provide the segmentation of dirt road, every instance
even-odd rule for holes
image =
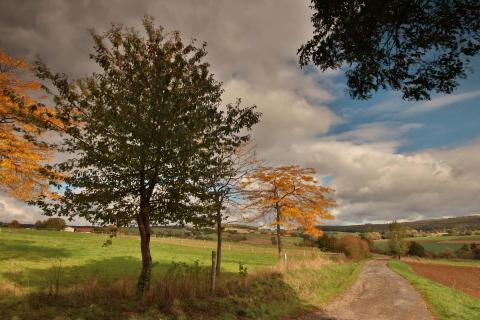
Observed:
[[[367,262],[355,284],[351,287],[342,295],[337,298],[322,311],[299,318],[303,320],[412,320],[431,320],[433,319],[420,295],[415,290],[407,281],[397,274],[389,269],[386,265],[387,260],[380,258]]]

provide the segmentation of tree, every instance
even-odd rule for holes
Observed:
[[[207,211],[206,222],[215,224],[217,236],[216,265],[216,275],[220,274],[222,254],[222,243],[223,221],[228,217],[226,212],[227,206],[231,209],[238,206],[241,201],[241,181],[256,168],[258,162],[253,148],[249,143],[245,143],[233,149],[230,145],[225,145],[218,153],[217,161],[216,165],[209,168],[209,173],[205,175],[206,179],[204,188],[207,192],[203,200],[206,205]]]
[[[12,220],[8,225],[9,228],[20,228],[22,227],[20,223],[19,224],[18,220]]]
[[[246,132],[258,119],[253,107],[242,108],[239,103],[221,108],[222,85],[216,81],[203,60],[206,54],[205,45],[197,47],[194,42],[184,44],[178,32],[167,33],[160,27],[155,27],[151,17],[143,20],[146,37],[133,29],[115,25],[103,34],[91,33],[95,43],[95,52],[90,57],[100,66],[101,72],[77,81],[69,81],[65,75],[52,73],[40,60],[36,64],[37,75],[46,82],[47,91],[54,96],[56,110],[61,116],[66,133],[59,150],[69,155],[69,159],[59,164],[58,169],[66,176],[65,181],[63,195],[55,201],[39,201],[46,215],[80,216],[95,224],[111,224],[122,226],[134,223],[139,227],[142,267],[137,286],[139,296],[149,289],[152,265],[150,249],[151,225],[190,222],[203,213],[199,197],[206,192],[199,182],[203,180],[209,166],[214,166],[220,144],[239,145],[248,139]],[[49,82],[56,88],[55,92],[49,88]]]
[[[63,230],[66,226],[65,220],[61,218],[48,218],[47,220],[43,222],[43,226],[45,229],[58,230]]]
[[[389,239],[389,246],[390,252],[393,256],[397,256],[399,258],[407,253],[408,249],[408,242],[404,241],[405,235],[405,227],[399,223],[395,221],[389,224],[389,231],[388,235]]]
[[[372,0],[339,1],[331,0],[312,0],[314,34],[311,40],[301,46],[299,50],[301,66],[305,66],[311,61],[322,70],[345,68],[349,93],[353,98],[362,99],[370,98],[372,92],[381,88],[401,91],[405,100],[428,100],[432,92],[451,94],[458,85],[457,78],[465,78],[469,63],[469,58],[479,54],[480,48],[480,2],[467,0],[444,1],[440,0],[398,0],[394,1]]]
[[[426,255],[425,249],[420,243],[413,241],[411,241],[408,246],[408,250],[407,255],[412,256],[425,257]]]
[[[254,220],[269,218],[273,220],[273,224],[276,228],[277,244],[279,258],[282,253],[282,245],[281,240],[282,228],[289,230],[294,227],[301,226],[305,233],[315,236],[320,236],[323,232],[316,227],[320,219],[334,219],[328,210],[336,205],[335,201],[325,196],[335,190],[319,185],[313,176],[316,170],[309,168],[302,168],[296,165],[273,167],[261,166],[246,178],[242,183],[243,192],[248,202],[247,208],[257,210],[257,214],[249,219]]]
[[[40,194],[48,192],[48,181],[45,176],[54,174],[46,164],[51,158],[52,152],[47,143],[41,139],[46,130],[58,124],[52,109],[34,100],[31,95],[39,91],[40,86],[38,82],[25,80],[28,76],[29,67],[24,60],[13,58],[0,50],[0,190],[20,200],[30,200]]]

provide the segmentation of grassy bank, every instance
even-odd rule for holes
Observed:
[[[408,280],[420,293],[424,298],[431,311],[436,318],[440,320],[466,320],[477,319],[480,314],[480,299],[475,298],[465,294],[457,290],[449,288],[440,284],[420,276],[414,273],[407,264],[396,260],[392,260],[387,264],[390,268]]]
[[[0,319],[85,319],[257,319],[274,319],[287,315],[310,310],[334,297],[350,285],[359,273],[362,263],[335,263],[316,249],[292,247],[286,248],[289,264],[277,264],[275,247],[233,243],[225,244],[222,276],[220,277],[216,294],[212,296],[209,291],[209,261],[215,241],[176,239],[153,239],[152,244],[152,254],[154,259],[153,280],[151,291],[139,302],[135,296],[135,282],[140,266],[139,245],[137,237],[117,237],[111,246],[101,247],[107,236],[94,234],[79,234],[49,231],[23,230],[0,232]],[[245,269],[239,270],[240,263]]]

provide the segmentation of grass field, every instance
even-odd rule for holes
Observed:
[[[424,248],[428,251],[436,252],[440,252],[444,251],[449,248],[454,251],[456,251],[462,247],[464,243],[480,242],[480,235],[473,235],[471,236],[432,236],[426,237],[406,238],[405,241],[415,241],[421,243]],[[388,248],[388,240],[376,240],[375,243],[375,247],[384,250]]]
[[[390,268],[408,280],[420,293],[424,298],[429,308],[437,320],[467,320],[478,319],[480,312],[480,299],[475,298],[457,290],[445,286],[415,274],[406,263],[396,260],[391,260],[388,264]]]
[[[136,278],[140,270],[139,238],[132,236],[115,237],[111,246],[102,246],[107,237],[103,235],[30,230],[17,230],[1,229],[0,234],[0,289],[6,289],[0,295],[0,318],[39,319],[74,319],[179,319],[183,317],[195,319],[275,319],[290,313],[305,311],[327,301],[350,285],[361,270],[362,263],[335,263],[317,249],[296,247],[293,240],[286,241],[286,251],[289,263],[286,267],[277,263],[276,248],[272,245],[233,243],[224,243],[223,274],[219,282],[219,292],[217,296],[208,295],[208,273],[214,241],[194,240],[171,238],[153,238],[151,246],[154,263],[153,274],[153,291],[147,308],[136,304],[133,292]],[[239,275],[239,263],[246,267],[248,275]],[[60,290],[52,294],[57,273]],[[184,297],[182,290],[190,292]]]
[[[126,274],[131,275],[137,275],[140,270],[140,261],[139,238],[134,236],[120,236],[114,239],[112,245],[107,247],[102,246],[106,239],[107,235],[61,232],[37,230],[19,230],[1,229],[0,234],[0,270],[12,270],[0,274],[0,281],[12,278],[13,271],[21,272],[20,282],[29,282],[30,286],[41,286],[41,274],[52,267],[61,263],[67,283],[73,279],[77,279],[77,274],[83,277],[97,276],[112,279]],[[216,242],[212,241],[171,238],[152,238],[151,248],[154,264],[154,273],[166,268],[170,265],[172,261],[192,264],[196,261],[202,266],[208,266],[211,262],[211,251],[215,249]],[[271,245],[267,246],[262,246],[255,244],[231,243],[224,243],[222,267],[224,271],[235,272],[239,271],[239,263],[244,264],[251,271],[273,265],[277,260],[276,247]],[[287,257],[303,256],[321,253],[316,248],[298,248],[286,240],[286,249]]]

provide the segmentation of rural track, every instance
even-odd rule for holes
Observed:
[[[425,303],[422,298],[406,280],[388,268],[386,264],[388,260],[384,258],[376,258],[366,263],[356,282],[344,293],[335,299],[322,310],[297,318],[303,320],[433,320],[432,316],[428,310]]]

